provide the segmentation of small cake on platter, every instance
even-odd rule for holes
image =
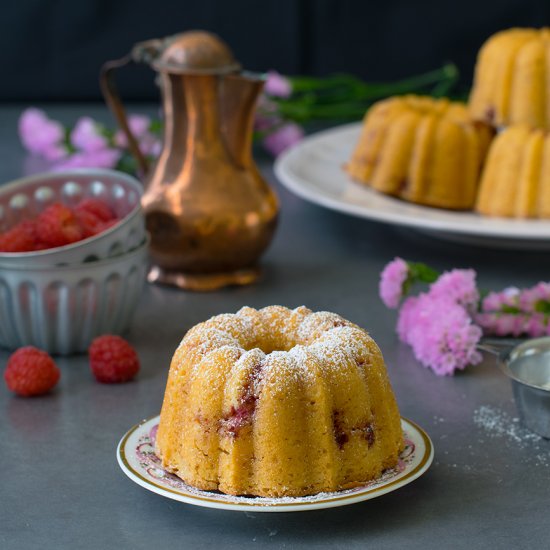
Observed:
[[[380,476],[384,470],[395,467],[404,444],[399,412],[380,350],[365,330],[333,313],[312,311],[304,307],[292,310],[279,306],[270,306],[259,310],[247,307],[234,314],[219,315],[192,328],[183,339],[172,360],[156,440],[156,451],[164,467],[194,487],[231,494],[274,497],[307,495],[343,489],[363,484]]]
[[[519,123],[542,128],[550,129],[550,87],[548,83],[548,73],[550,69],[550,29],[515,28],[500,32],[490,37],[484,44],[479,53],[475,71],[474,82],[469,102],[470,113],[473,118],[490,124],[497,128]]]
[[[532,128],[525,125],[513,125],[499,133],[491,147],[483,173],[476,208],[482,215],[522,218],[550,218],[550,135],[546,130]]]
[[[444,99],[410,95],[391,98],[377,102],[366,114],[361,135],[346,169],[351,178],[376,190],[415,203],[436,207],[461,210],[470,209],[474,206],[481,168],[493,133],[489,126],[471,121],[465,104]]]

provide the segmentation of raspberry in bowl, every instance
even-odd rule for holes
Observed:
[[[47,266],[68,265],[110,258],[138,247],[145,239],[145,224],[140,202],[142,191],[141,183],[129,175],[114,171],[99,169],[76,169],[71,171],[41,174],[11,182],[0,186],[0,268],[15,266]],[[46,237],[46,242],[40,242],[41,236]]]

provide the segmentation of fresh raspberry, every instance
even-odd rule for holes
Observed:
[[[42,212],[37,220],[37,230],[40,240],[49,247],[56,247],[66,245],[83,239],[83,231],[73,211],[67,206],[60,203],[54,203]]]
[[[75,208],[75,213],[77,214],[80,212],[87,212],[93,215],[101,221],[106,222],[117,218],[109,206],[105,201],[95,198],[86,198],[79,203]]]
[[[39,248],[38,244],[36,228],[35,222],[27,220],[19,223],[9,230],[3,233],[0,233],[0,252],[24,252],[33,251]]]
[[[98,381],[104,383],[117,383],[126,382],[130,380],[136,375],[140,368],[139,359],[136,352],[128,342],[119,336],[111,335],[103,335],[93,340],[88,351],[91,370]]]
[[[97,217],[92,213],[85,210],[77,211],[75,208],[75,214],[83,233],[83,237],[86,238],[93,236],[101,232],[101,229],[104,222]]]
[[[84,237],[86,238],[101,233],[111,226],[118,222],[118,220],[106,202],[99,199],[91,198],[82,200],[75,208],[74,212],[83,230]]]
[[[32,346],[27,346],[19,349],[10,356],[4,374],[4,378],[8,388],[12,391],[21,396],[35,396],[44,394],[50,391],[57,383],[60,377],[60,371],[53,360],[47,353]]]

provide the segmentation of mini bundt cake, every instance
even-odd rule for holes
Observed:
[[[474,119],[484,121],[496,127],[519,123],[524,123],[535,127],[550,128],[550,88],[548,78],[550,67],[550,29],[517,28],[499,32],[488,39],[479,52],[470,101],[470,112]]]
[[[183,339],[172,360],[156,440],[156,450],[165,468],[195,487],[205,490],[218,490],[228,494],[278,497],[307,495],[355,486],[376,478],[386,469],[396,466],[403,441],[399,411],[388,379],[382,354],[367,332],[336,314],[326,312],[314,313],[303,306],[291,311],[278,305],[258,310],[246,307],[235,314],[219,315],[192,328]]]
[[[482,123],[475,123],[470,120],[465,105],[447,100],[410,95],[388,99],[376,103],[367,113],[364,120],[362,132],[351,159],[346,168],[352,178],[377,190],[419,204],[451,209],[470,209],[474,205],[481,167],[493,132]]]
[[[479,194],[476,207],[481,214],[492,216],[527,218],[550,218],[550,134],[542,129],[534,129],[524,125],[514,125],[500,132],[492,144],[482,176]]]

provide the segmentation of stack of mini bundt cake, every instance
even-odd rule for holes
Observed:
[[[511,29],[492,36],[483,46],[478,56],[473,87],[468,106],[459,103],[416,96],[394,97],[374,104],[365,117],[362,133],[346,169],[352,178],[377,190],[415,203],[450,209],[475,209],[483,215],[524,218],[550,218],[550,77],[550,29]]]
[[[477,211],[485,215],[524,218],[550,218],[550,83],[550,29],[510,29],[496,34],[487,41],[480,51],[470,101],[470,111],[473,119],[486,121],[501,130],[493,142],[482,176],[476,207]]]

